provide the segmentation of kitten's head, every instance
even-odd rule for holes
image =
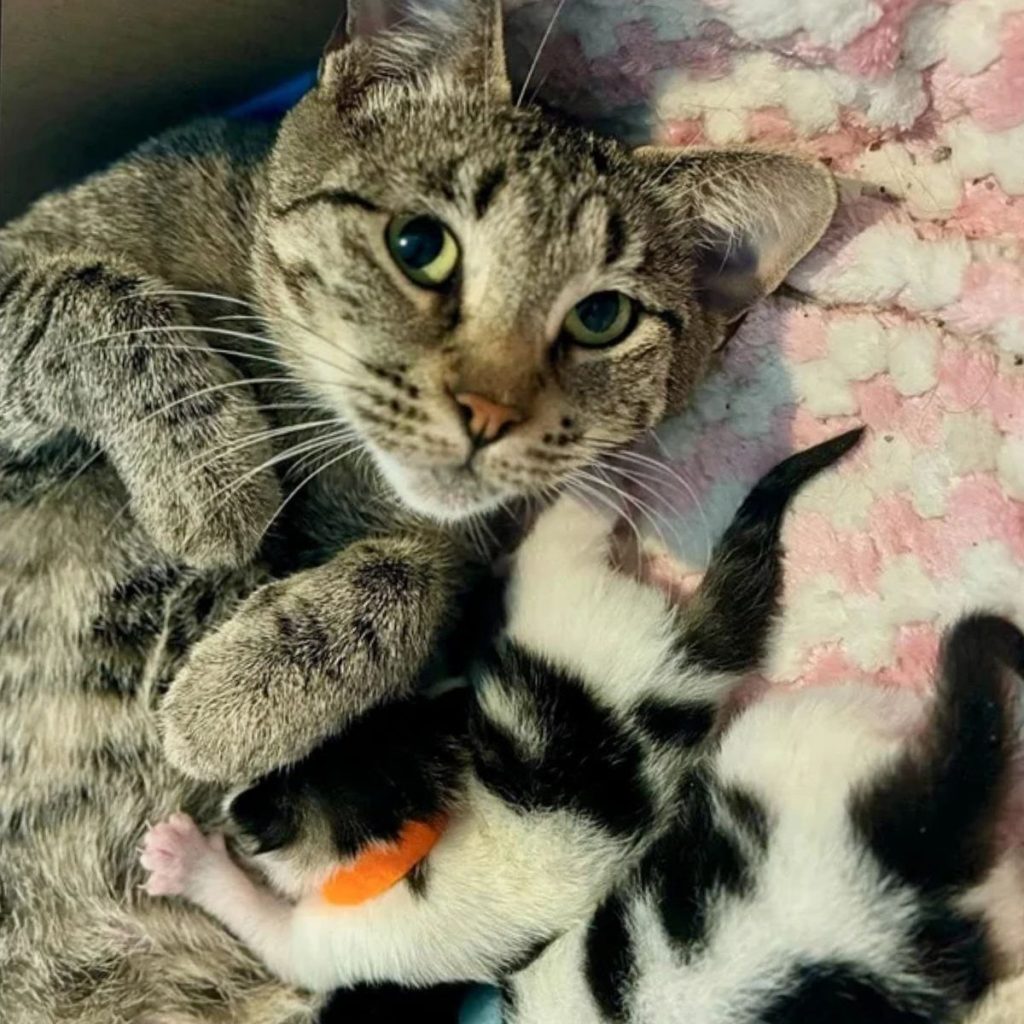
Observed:
[[[491,0],[450,0],[404,5],[397,0],[353,0],[322,60],[318,86],[284,119],[272,163],[265,226],[257,246],[257,275],[266,312],[298,374],[357,431],[404,503],[438,519],[454,519],[559,484],[610,446],[626,444],[685,402],[730,328],[750,304],[775,287],[820,236],[834,211],[834,186],[824,169],[790,157],[757,152],[630,150],[515,101],[504,66],[500,4]]]
[[[1024,970],[1024,851],[1021,795],[1023,635],[1006,620],[981,615],[963,620],[946,639],[942,673],[933,704],[913,692],[864,686],[824,687],[770,693],[731,720],[700,774],[687,787],[677,822],[585,926],[561,939],[509,986],[508,1024],[540,1021],[720,1024],[951,1024],[961,1020],[997,979]]]

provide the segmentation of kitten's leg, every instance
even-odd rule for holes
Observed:
[[[150,896],[183,896],[215,917],[248,946],[282,979],[299,983],[291,954],[290,933],[294,916],[293,905],[252,881],[229,856],[222,833],[204,835],[187,815],[177,812],[167,821],[153,827],[146,835],[140,861],[149,874],[145,887]]]
[[[414,986],[464,980],[495,981],[522,965],[571,924],[583,919],[599,893],[608,887],[626,848],[597,828],[570,829],[549,815],[522,814],[490,796],[483,796],[483,822],[468,808],[431,854],[416,886],[403,881],[383,894],[358,906],[333,906],[315,894],[291,905],[251,881],[228,855],[221,840],[206,837],[182,814],[152,829],[146,839],[141,861],[151,874],[146,888],[153,895],[182,895],[214,916],[258,954],[272,971],[289,982],[317,992],[369,982],[389,981]]]
[[[328,563],[270,584],[253,594],[236,615],[196,647],[162,703],[167,755],[176,766],[194,777],[230,784],[247,782],[308,754],[318,743],[380,700],[407,694],[432,650],[451,607],[462,567],[455,549],[441,535],[372,538],[352,545]]]
[[[786,458],[761,479],[746,498],[714,550],[709,567],[693,599],[684,610],[679,646],[684,660],[710,672],[738,674],[755,670],[764,659],[773,621],[777,613],[783,578],[781,531],[786,509],[802,487],[824,470],[836,463],[858,443],[864,430],[855,429]]]
[[[660,592],[614,570],[609,563],[608,518],[570,499],[563,499],[541,518],[517,558],[510,595],[508,636],[516,643],[571,670],[605,702],[634,715],[645,728],[672,743],[698,742],[708,732],[718,707],[741,675],[757,668],[763,660],[782,582],[781,528],[786,507],[800,487],[851,449],[861,434],[857,430],[787,458],[757,484],[742,505],[714,551],[708,571],[694,598],[682,609],[672,608]]]
[[[226,447],[227,442],[256,435],[265,427],[237,373],[201,341],[181,303],[154,293],[167,288],[119,259],[82,255],[45,255],[0,241],[0,444],[24,454],[63,436],[76,436],[106,453],[129,492],[133,513],[163,551],[198,566],[241,563],[251,558],[278,498],[273,473],[254,471],[269,454],[269,446]]]

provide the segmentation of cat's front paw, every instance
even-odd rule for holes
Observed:
[[[174,814],[166,821],[152,827],[145,836],[139,861],[149,874],[144,887],[150,896],[189,896],[194,894],[204,878],[224,863],[228,858],[224,837],[219,833],[204,835],[189,816],[180,812]]]
[[[408,694],[431,651],[447,610],[450,593],[444,551],[433,539],[371,538],[352,545],[327,563],[264,586],[251,595],[230,619],[196,645],[161,703],[164,750],[171,764],[193,778],[228,785],[246,783],[307,755],[326,738],[378,703]]]

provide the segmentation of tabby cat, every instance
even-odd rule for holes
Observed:
[[[156,139],[80,185],[46,197],[0,232],[0,1018],[20,1022],[308,1021],[318,1002],[279,984],[218,926],[196,911],[141,899],[135,849],[147,822],[181,805],[204,826],[216,824],[224,791],[303,757],[361,713],[413,690],[454,619],[460,596],[497,549],[519,503],[565,488],[601,487],[595,464],[683,405],[743,310],[776,285],[822,233],[834,209],[834,185],[822,169],[787,156],[748,152],[630,150],[515,100],[504,68],[500,9],[486,0],[411,3],[353,2],[327,47],[316,86],[278,126],[202,121]]]

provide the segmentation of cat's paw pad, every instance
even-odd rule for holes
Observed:
[[[166,896],[189,895],[197,883],[211,868],[227,858],[224,836],[218,833],[204,835],[189,816],[179,812],[173,815],[166,821],[152,827],[145,836],[140,859],[142,865],[150,874],[144,886],[150,896]]]

